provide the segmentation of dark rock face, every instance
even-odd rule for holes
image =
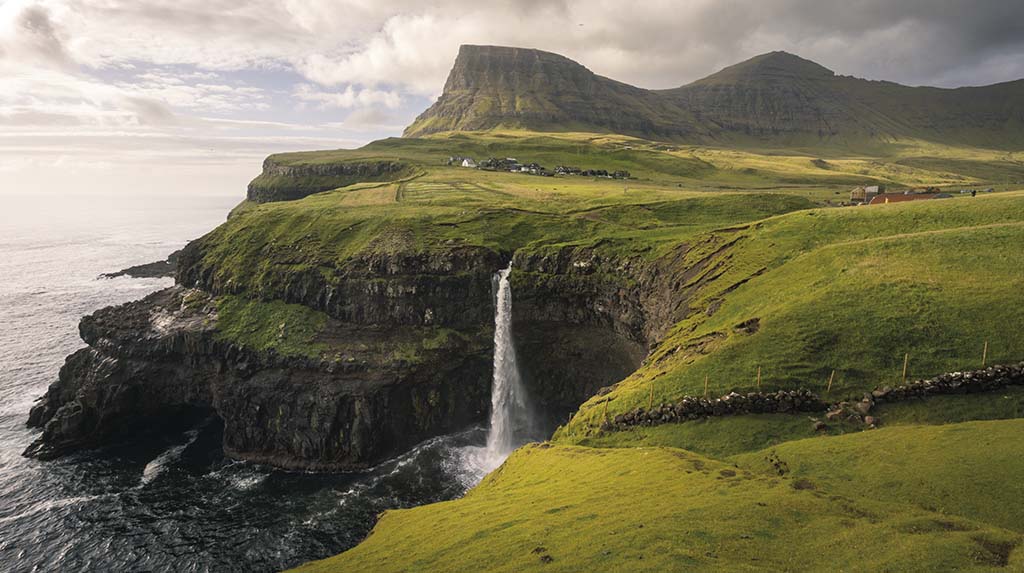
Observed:
[[[429,254],[367,254],[329,273],[266,273],[255,293],[223,280],[204,258],[204,241],[191,243],[180,255],[176,286],[136,302],[101,310],[83,319],[79,331],[89,346],[68,358],[58,380],[31,412],[29,424],[44,431],[25,454],[45,458],[104,442],[154,420],[172,419],[197,411],[213,412],[224,421],[224,450],[233,457],[289,468],[332,470],[365,467],[429,437],[449,432],[485,419],[489,408],[494,310],[493,272],[508,265],[508,256],[482,248],[457,246]],[[600,389],[625,377],[639,366],[649,346],[687,308],[691,272],[677,267],[686,247],[675,256],[656,262],[597,257],[590,249],[564,248],[537,253],[517,252],[513,264],[513,327],[525,380],[537,406],[555,418],[572,410]],[[220,338],[213,296],[231,293],[301,304],[331,316],[325,337],[353,346],[400,340],[417,345],[416,360],[334,358],[322,360],[281,356],[242,347]],[[402,333],[441,326],[460,333],[453,345],[427,349],[422,338]],[[715,254],[695,263],[698,269],[714,264]]]
[[[26,450],[26,455],[49,459],[79,448],[99,445],[112,436],[196,409],[215,412],[224,422],[224,449],[231,456],[288,468],[319,470],[354,469],[368,465],[428,437],[462,428],[486,414],[489,397],[489,353],[447,351],[415,367],[373,368],[360,363],[322,362],[253,352],[215,339],[216,316],[209,308],[181,304],[186,290],[176,286],[127,305],[104,309],[83,319],[80,329],[84,340],[91,345],[69,357],[58,380],[30,413],[29,425],[44,428],[41,437]]]
[[[683,263],[688,247],[682,246],[673,255],[658,261],[604,257],[587,248],[570,247],[540,252],[517,252],[513,260],[514,326],[521,368],[532,393],[552,410],[571,411],[602,388],[622,380],[638,368],[648,352],[668,328],[690,311],[687,300],[703,282],[692,280],[696,274],[718,260],[726,252],[724,248],[695,263]]]
[[[344,267],[332,269],[329,275],[317,268],[299,272],[270,270],[262,276],[257,290],[249,289],[247,295],[267,299],[277,299],[318,310],[347,323],[366,325],[441,325],[456,328],[475,327],[493,322],[491,277],[495,270],[507,264],[500,254],[481,247],[455,247],[437,253],[399,254],[371,254],[351,260]],[[205,242],[201,239],[190,244],[183,250],[176,279],[179,284],[216,295],[246,292],[245,285],[236,284],[219,276],[216,267],[204,261]]]
[[[309,195],[361,182],[388,181],[400,178],[410,173],[410,167],[403,162],[387,160],[372,160],[342,163],[288,165],[277,162],[272,155],[264,161],[263,172],[248,185],[247,199],[257,203],[297,200]]]

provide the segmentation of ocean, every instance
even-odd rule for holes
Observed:
[[[77,335],[78,319],[96,309],[133,300],[174,283],[171,279],[97,278],[104,273],[160,259],[219,224],[240,196],[74,195],[20,195],[0,193],[0,389],[0,571],[18,572],[41,571],[275,571],[343,551],[365,537],[380,511],[459,497],[481,477],[464,469],[460,455],[486,441],[485,429],[477,428],[428,441],[409,452],[365,472],[344,474],[293,473],[226,459],[220,449],[220,427],[211,420],[179,434],[146,436],[47,462],[26,459],[20,454],[39,432],[25,427],[29,408],[54,380],[66,356],[84,345]]]

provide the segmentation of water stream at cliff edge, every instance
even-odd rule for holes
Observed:
[[[475,482],[499,466],[516,448],[526,442],[534,433],[531,412],[517,363],[512,330],[512,293],[509,278],[512,269],[511,262],[508,267],[494,274],[497,293],[496,298],[491,412],[486,444],[483,448],[470,446],[464,452],[467,473]]]

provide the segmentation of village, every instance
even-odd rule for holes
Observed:
[[[559,176],[576,176],[615,179],[630,179],[630,172],[623,170],[610,171],[603,169],[582,169],[577,167],[560,165],[551,170],[535,162],[521,163],[515,158],[510,157],[502,158],[489,158],[478,163],[472,157],[452,156],[446,161],[446,165],[491,171],[498,171],[548,177]]]
[[[571,176],[616,179],[627,179],[631,177],[630,172],[623,170],[587,169],[571,166],[559,165],[550,170],[536,162],[522,163],[515,157],[497,158],[493,157],[477,162],[473,157],[453,155],[446,160],[445,165],[471,169],[524,174],[544,177]],[[992,193],[994,188],[979,189],[965,188],[958,191],[946,190],[934,186],[889,190],[886,185],[877,184],[855,187],[850,192],[850,201],[841,203],[842,206],[874,205],[914,201],[952,198],[955,194],[975,196],[979,193]]]

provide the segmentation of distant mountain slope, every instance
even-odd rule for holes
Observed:
[[[785,52],[771,52],[726,68],[708,77],[679,88],[658,92],[684,109],[692,110],[712,132],[722,136],[741,135],[768,138],[810,136],[849,143],[869,139],[890,141],[911,138],[950,143],[1020,146],[1024,138],[1024,80],[983,87],[951,89],[903,86],[899,84],[837,75],[816,63]]]
[[[596,130],[700,143],[841,144],[850,145],[911,139],[1002,148],[1024,148],[1024,80],[981,87],[950,89],[915,87],[838,75],[814,62],[780,51],[757,56],[687,85],[670,90],[646,90],[604,78],[567,58],[539,50],[485,46],[462,46],[441,97],[406,129],[405,136],[419,136],[442,131],[486,130],[504,127],[543,131]]]
[[[489,130],[498,127],[526,128],[540,131],[593,130],[672,137],[707,136],[693,115],[656,92],[635,87],[597,75],[578,63],[556,54],[532,49],[463,45],[460,50],[440,98],[405,130],[405,136],[416,136],[443,131]]]

